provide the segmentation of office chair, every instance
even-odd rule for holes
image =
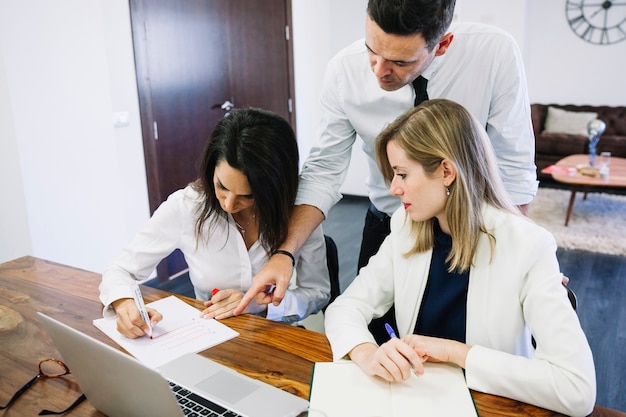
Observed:
[[[334,241],[330,236],[324,235],[327,257],[327,266],[329,274],[330,288],[330,299],[326,306],[324,306],[318,314],[311,315],[300,322],[299,326],[311,330],[322,333],[324,333],[324,314],[329,304],[334,301],[336,297],[340,294],[339,275],[339,269],[338,252],[337,247]]]
[[[331,296],[328,304],[332,303],[336,297],[340,294],[339,275],[339,267],[338,252],[337,247],[333,239],[329,235],[324,235],[325,239],[327,258],[327,265],[329,274],[330,282],[330,292]],[[328,305],[321,310],[325,311]]]
[[[573,290],[570,290],[572,289],[565,285],[564,285],[567,291],[567,294],[569,299],[572,306],[575,311],[577,310],[577,297]]]

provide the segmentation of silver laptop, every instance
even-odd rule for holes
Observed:
[[[38,317],[91,404],[100,411],[111,417],[129,417],[136,416],[167,417],[188,415],[187,407],[199,415],[207,415],[200,412],[201,408],[208,407],[213,413],[208,416],[279,417],[295,417],[307,410],[309,403],[305,400],[260,381],[248,377],[197,354],[187,354],[155,369],[150,368],[133,357],[107,345],[38,311]]]

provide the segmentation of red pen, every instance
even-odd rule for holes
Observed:
[[[220,290],[218,288],[214,288],[211,293],[212,297],[213,296],[219,292]]]

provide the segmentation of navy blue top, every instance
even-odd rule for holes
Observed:
[[[469,279],[469,270],[463,273],[448,272],[448,265],[446,258],[451,250],[452,242],[451,236],[444,234],[435,218],[434,229],[435,240],[428,279],[414,332],[416,334],[450,339],[465,343],[466,331],[466,314],[467,294]]]

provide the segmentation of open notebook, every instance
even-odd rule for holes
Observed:
[[[461,368],[450,364],[426,363],[424,375],[420,376],[412,375],[407,381],[390,383],[376,377],[367,376],[354,362],[344,361],[315,363],[310,396],[309,417],[351,417],[378,416],[383,417],[432,416],[476,417],[477,413],[470,393],[467,387]]]

